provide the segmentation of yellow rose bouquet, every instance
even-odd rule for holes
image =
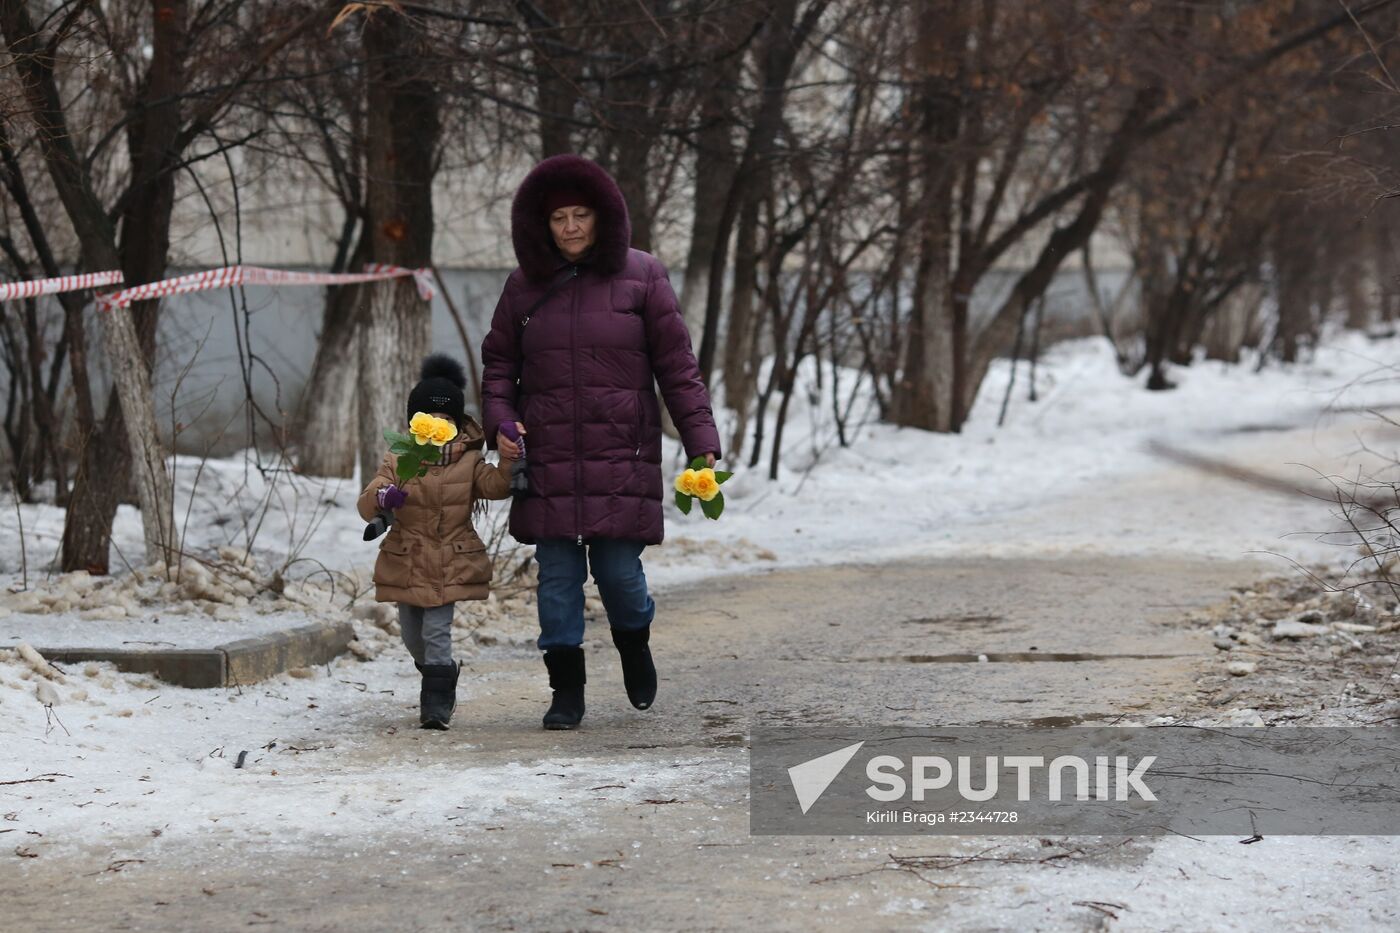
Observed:
[[[702,457],[695,457],[688,468],[675,479],[675,503],[683,514],[690,514],[694,499],[699,499],[703,515],[712,520],[718,519],[724,508],[724,498],[719,486],[732,476],[731,472],[721,471],[705,466],[706,460]]]
[[[397,477],[401,483],[425,474],[428,465],[436,463],[441,455],[441,448],[457,436],[458,430],[452,421],[419,412],[412,417],[407,434],[385,430],[384,437],[389,444],[389,450],[397,456]]]

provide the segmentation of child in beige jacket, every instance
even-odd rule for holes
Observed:
[[[357,501],[358,513],[368,522],[381,512],[392,511],[393,521],[381,544],[373,575],[378,602],[397,602],[402,637],[421,675],[420,722],[423,728],[447,730],[453,710],[460,663],[452,658],[451,626],[455,601],[487,599],[493,570],[486,546],[473,526],[473,515],[483,515],[485,502],[509,497],[511,460],[504,458],[498,467],[483,458],[484,433],[479,423],[465,413],[465,373],[455,359],[434,354],[423,361],[421,380],[410,393],[407,405],[408,419],[420,411],[455,422],[458,436],[442,447],[439,462],[428,466],[426,474],[400,485],[396,475],[397,457],[389,452]]]

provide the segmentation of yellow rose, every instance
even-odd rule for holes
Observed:
[[[675,489],[683,494],[692,496],[697,494],[695,485],[698,475],[694,469],[687,469],[675,479]]]
[[[434,434],[434,422],[439,421],[426,413],[418,412],[411,419],[409,429],[417,444],[423,445],[429,442]]]
[[[456,426],[449,419],[434,419],[432,434],[429,441],[439,448],[454,439],[458,433]]]
[[[707,467],[697,472],[693,484],[694,494],[706,502],[713,500],[720,490],[719,484],[712,469]]]

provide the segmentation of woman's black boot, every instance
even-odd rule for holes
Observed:
[[[635,708],[641,710],[648,709],[654,701],[657,688],[657,676],[648,643],[650,626],[635,630],[611,629],[612,639],[620,655],[625,687],[630,701]]]
[[[422,684],[420,694],[420,724],[423,729],[447,730],[456,703],[455,692],[460,670],[460,662],[455,661],[447,665],[427,665],[414,663],[422,675]]]
[[[552,703],[543,718],[543,728],[551,730],[564,730],[576,728],[584,713],[584,686],[586,681],[584,653],[581,647],[547,649],[544,653],[544,661],[549,673],[549,680],[553,693]]]

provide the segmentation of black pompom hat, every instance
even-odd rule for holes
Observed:
[[[453,358],[444,354],[433,354],[423,360],[420,373],[420,380],[409,393],[407,404],[407,421],[411,421],[413,415],[419,412],[429,413],[442,412],[451,415],[460,429],[465,421],[465,398],[466,376],[463,366]]]

